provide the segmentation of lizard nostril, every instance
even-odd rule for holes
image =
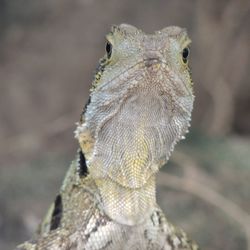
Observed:
[[[155,64],[159,63],[159,58],[155,57],[151,57],[153,58],[148,58],[144,60],[144,63],[146,67],[150,67]]]

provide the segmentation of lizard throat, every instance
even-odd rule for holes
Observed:
[[[124,187],[135,188],[139,188],[143,187],[151,176],[155,174],[162,165],[166,163],[174,146],[188,129],[190,117],[184,114],[178,115],[176,111],[174,110],[170,99],[165,100],[155,91],[142,90],[138,94],[129,96],[108,115],[99,124],[97,115],[93,118],[97,122],[91,124],[90,128],[94,128],[93,124],[97,124],[92,132],[95,138],[95,142],[93,146],[93,151],[89,159],[89,171],[94,178],[99,179],[108,178]]]
[[[100,193],[102,206],[106,214],[111,218],[119,223],[131,226],[136,225],[143,223],[148,216],[152,213],[152,209],[156,206],[155,189],[155,176],[152,176],[143,187],[136,189],[124,187],[115,182],[108,178],[102,179],[95,179],[95,182]]]

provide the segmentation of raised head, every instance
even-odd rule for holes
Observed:
[[[151,34],[146,34],[133,26],[125,24],[112,27],[111,32],[107,34],[106,55],[101,59],[94,79],[90,102],[87,107],[85,114],[85,126],[94,138],[93,153],[89,162],[91,174],[97,178],[109,178],[123,186],[135,188],[142,187],[147,181],[167,160],[177,141],[181,139],[188,129],[193,105],[193,99],[192,82],[188,65],[190,40],[187,35],[186,30],[178,27],[168,27]]]

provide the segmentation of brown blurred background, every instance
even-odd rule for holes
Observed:
[[[242,0],[209,0],[171,0],[167,1],[151,0],[128,0],[124,1],[110,0],[0,0],[0,179],[0,250],[11,249],[17,244],[31,236],[59,188],[65,172],[77,149],[77,141],[72,137],[76,122],[88,95],[93,73],[99,58],[104,54],[105,36],[112,24],[130,23],[149,33],[169,25],[178,25],[187,28],[193,41],[191,49],[191,63],[196,97],[191,131],[186,140],[179,144],[171,160],[159,175],[158,201],[171,222],[183,228],[206,250],[222,249],[233,250],[243,250],[250,249],[250,135],[250,29],[250,2]]]

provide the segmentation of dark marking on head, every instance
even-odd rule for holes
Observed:
[[[57,195],[54,203],[54,209],[53,211],[51,220],[50,225],[50,230],[52,230],[57,229],[60,225],[62,216],[63,208],[62,200],[61,195]]]
[[[88,170],[85,157],[81,149],[79,151],[79,173],[80,177],[84,177],[88,175]]]

